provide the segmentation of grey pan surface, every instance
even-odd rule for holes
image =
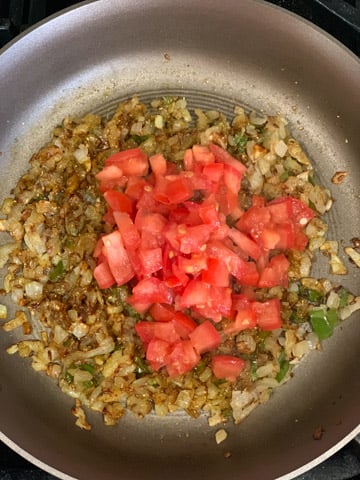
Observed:
[[[137,93],[144,101],[168,92],[186,95],[192,106],[219,108],[229,115],[233,102],[271,113],[279,111],[288,118],[294,135],[303,143],[314,162],[319,179],[333,191],[335,206],[329,217],[330,235],[345,245],[359,233],[360,138],[358,131],[360,104],[360,64],[358,59],[333,39],[310,24],[272,5],[257,0],[171,0],[97,0],[67,11],[40,24],[1,52],[0,59],[0,128],[1,198],[7,196],[19,175],[24,172],[30,155],[49,138],[49,131],[66,116],[94,111],[109,115],[119,100]],[[159,418],[151,416],[142,421],[127,416],[118,427],[106,428],[96,415],[89,414],[93,429],[89,434],[75,427],[70,411],[72,400],[61,394],[50,380],[32,371],[27,361],[9,356],[3,350],[18,338],[13,334],[0,336],[0,439],[41,467],[63,479],[148,480],[160,478],[257,479],[292,478],[328,457],[359,432],[360,408],[360,320],[358,314],[346,322],[324,345],[324,351],[311,354],[297,370],[293,380],[274,393],[270,403],[260,407],[239,426],[227,425],[229,438],[217,447],[214,438],[215,430],[208,427],[205,418],[194,420],[182,415]],[[359,295],[359,272],[347,262],[350,273],[341,282]],[[329,179],[338,169],[351,172],[341,186],[333,187]],[[328,276],[328,266],[318,258],[315,267],[315,275]],[[321,440],[313,441],[312,432],[320,425],[326,430]]]

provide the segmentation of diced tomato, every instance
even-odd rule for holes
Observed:
[[[213,258],[209,257],[207,260],[206,270],[202,270],[202,280],[207,283],[214,286],[227,287],[229,286],[230,277],[228,268],[223,260],[217,258]]]
[[[212,153],[214,154],[216,162],[227,164],[233,167],[238,170],[242,175],[247,169],[242,163],[231,155],[231,154],[221,147],[215,144],[210,144],[209,147]]]
[[[136,250],[140,243],[140,236],[138,231],[130,217],[128,213],[122,212],[114,212],[114,218],[115,220],[125,246],[129,250]]]
[[[104,249],[111,272],[115,280],[118,285],[123,285],[133,278],[135,273],[131,264],[123,243],[121,235],[119,231],[115,231],[103,237]]]
[[[212,359],[212,367],[213,373],[215,377],[221,379],[225,379],[231,382],[236,382],[237,379],[245,366],[245,361],[241,358],[229,355],[215,355]]]
[[[238,257],[236,263],[233,264],[231,272],[239,282],[241,285],[252,286],[257,286],[259,278],[259,273],[257,267],[255,263],[250,261],[245,261]]]
[[[103,249],[104,245],[103,242],[102,237],[100,237],[96,244],[93,254],[94,258],[97,258],[103,255]]]
[[[309,239],[305,233],[299,229],[295,232],[295,238],[293,247],[297,250],[300,251],[304,251],[309,241]]]
[[[229,236],[240,248],[244,254],[256,260],[260,257],[262,251],[258,244],[255,242],[245,234],[234,228],[229,229]]]
[[[224,164],[222,163],[212,163],[204,165],[202,172],[204,176],[208,178],[211,182],[218,183],[219,183],[223,176],[224,172]]]
[[[184,156],[184,160],[183,158],[185,170],[190,171],[194,170],[193,169],[194,163],[194,159],[192,149],[186,149]]]
[[[142,177],[147,175],[149,165],[148,161],[147,156],[140,148],[134,148],[115,153],[108,158],[105,163],[105,168],[108,166],[117,166],[122,170],[124,175],[133,175]]]
[[[229,190],[233,193],[237,195],[240,190],[241,185],[242,173],[231,165],[225,163],[224,168],[224,183]]]
[[[279,254],[271,258],[269,264],[265,267],[261,273],[258,284],[259,288],[271,288],[276,286],[280,286],[286,288],[288,287],[288,272],[290,264],[288,260],[284,254]]]
[[[144,192],[144,188],[146,187],[151,188],[151,187],[147,181],[143,178],[135,176],[130,176],[127,183],[125,191],[125,193],[128,197],[132,199],[139,200],[143,194]]]
[[[165,285],[166,284],[157,278],[151,277],[149,278],[145,278],[139,281],[133,289],[132,291],[133,295],[130,297],[129,302],[132,303],[132,297],[135,297],[136,302],[140,301],[146,303],[148,302],[153,303],[162,303],[171,304],[173,300],[173,293],[171,289]]]
[[[255,313],[257,321],[258,326],[263,330],[273,330],[281,327],[282,323],[280,313],[280,303],[279,299],[275,298],[262,302],[253,302],[252,307]]]
[[[141,264],[141,273],[144,275],[150,275],[162,269],[162,249],[159,247],[155,248],[150,248],[146,249],[144,248],[140,249],[139,253],[139,257]]]
[[[139,210],[135,218],[135,225],[137,229],[141,232],[141,236],[143,236],[145,232],[149,232],[151,235],[159,240],[163,237],[163,232],[166,225],[167,221],[165,217],[159,213],[152,213],[145,210]],[[151,248],[152,244],[147,245],[147,247]],[[143,241],[142,243],[145,248],[146,246]],[[158,240],[155,244],[159,244]]]
[[[152,317],[155,321],[166,322],[172,320],[175,314],[174,308],[169,305],[159,303],[155,303],[151,306],[150,311],[150,313]]]
[[[179,340],[180,340],[180,336],[172,322],[154,322],[155,326],[154,327],[154,333],[155,337],[163,340],[168,342],[168,343],[172,344]]]
[[[222,213],[226,216],[230,215],[234,219],[240,218],[243,214],[243,210],[240,208],[239,203],[238,195],[225,187],[225,185],[221,186],[216,194],[216,199],[219,204],[219,208]]]
[[[236,224],[236,226],[240,231],[251,235],[256,241],[263,230],[265,226],[269,225],[271,221],[271,214],[267,207],[259,207],[255,206],[249,208],[240,218]]]
[[[231,311],[232,306],[231,289],[229,288],[217,286],[211,286],[210,291],[209,299],[208,303],[214,311],[219,313],[223,316],[229,316]]]
[[[146,358],[150,363],[153,369],[157,371],[162,367],[166,365],[166,361],[168,356],[171,351],[171,345],[167,341],[157,338],[152,338],[148,344],[146,352]]]
[[[190,182],[185,176],[177,175],[162,177],[158,177],[156,183],[154,194],[154,199],[161,203],[168,205],[172,205],[180,203],[190,199],[193,195],[193,190]]]
[[[296,237],[294,224],[290,221],[287,221],[276,225],[276,231],[279,236],[279,241],[277,242],[276,249],[287,250],[295,247]],[[296,249],[300,250],[299,248]]]
[[[173,324],[177,333],[179,334],[182,339],[188,339],[189,335],[192,331],[194,331],[197,326],[196,322],[190,317],[181,312],[176,312],[171,321]]]
[[[198,253],[193,253],[190,257],[178,256],[177,258],[179,267],[184,273],[195,276],[204,270],[208,268],[207,263],[207,256],[202,252]]]
[[[277,230],[276,227],[270,228],[272,227],[264,227],[261,233],[257,234],[257,241],[261,247],[267,250],[271,250],[276,249],[281,239],[280,235]]]
[[[256,316],[254,311],[251,306],[247,308],[239,310],[236,314],[235,320],[224,329],[225,334],[234,334],[238,333],[243,330],[248,329],[255,328],[257,324]]]
[[[180,244],[180,251],[185,254],[189,254],[195,252],[201,252],[204,246],[206,247],[206,243],[208,240],[213,229],[212,225],[202,224],[203,225],[190,226],[180,225],[178,229],[178,240]]]
[[[167,171],[167,162],[163,154],[159,153],[154,155],[149,158],[150,165],[152,170],[156,176],[165,176]]]
[[[300,200],[296,198],[290,196],[288,197],[284,197],[278,198],[268,203],[267,207],[271,213],[273,220],[277,223],[282,223],[289,219],[293,220],[295,224],[300,227],[304,227],[315,215],[314,211],[311,209]]]
[[[205,224],[209,224],[215,227],[220,227],[221,222],[218,210],[218,206],[213,195],[209,196],[200,206],[198,210],[199,216],[201,221]]]
[[[198,305],[206,304],[208,300],[211,286],[206,283],[196,279],[189,282],[186,286],[182,295],[181,298],[180,304],[182,308],[185,308]]]
[[[148,344],[149,344],[151,340],[155,339],[155,322],[144,321],[140,321],[135,324],[135,328],[136,332],[142,341],[146,348]]]
[[[111,288],[110,287],[115,284],[115,280],[112,274],[109,266],[107,262],[108,261],[103,261],[96,266],[93,273],[94,277],[98,284],[101,289]]]
[[[200,359],[200,355],[196,352],[189,340],[180,340],[173,345],[171,351],[167,357],[166,362],[166,366],[169,376],[172,377],[186,373],[196,366]]]
[[[128,196],[121,192],[116,190],[108,190],[104,193],[104,197],[110,208],[114,211],[127,212],[130,216],[132,213],[132,204]]]
[[[180,257],[178,257],[172,264],[172,271],[173,275],[178,281],[175,286],[179,285],[183,287],[185,287],[188,283],[190,278],[189,277],[184,271],[182,267],[179,264]]]
[[[100,192],[104,192],[117,186],[121,187],[125,186],[128,180],[127,176],[125,176],[123,170],[117,166],[113,165],[108,165],[103,168],[96,176],[97,180],[100,182],[99,186]]]
[[[209,320],[205,320],[205,321],[196,327],[189,335],[190,340],[194,348],[199,355],[207,351],[213,350],[219,346],[221,342],[221,337],[219,333],[213,325]]]
[[[211,164],[215,162],[215,158],[214,154],[210,151],[209,147],[205,145],[193,145],[192,149],[193,155],[195,162],[207,165]]]

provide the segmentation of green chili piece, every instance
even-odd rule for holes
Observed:
[[[343,289],[342,288],[340,295],[340,300],[339,307],[341,308],[345,307],[348,303],[349,299],[349,292],[347,290]]]
[[[151,135],[131,135],[131,139],[133,140],[139,145],[146,141],[150,136]]]
[[[53,282],[54,282],[60,278],[64,273],[64,265],[62,260],[60,260],[51,270],[49,273],[49,280]]]
[[[276,380],[280,383],[285,377],[288,371],[290,366],[289,361],[286,356],[284,351],[281,351],[281,352],[278,359],[279,367],[279,371],[276,376]]]
[[[320,309],[318,310],[312,310],[310,313],[310,321],[313,328],[320,340],[326,339],[331,336],[335,327],[339,321],[338,312],[334,309],[324,310]]]
[[[150,373],[149,367],[148,366],[142,357],[138,356],[134,356],[134,361],[136,365],[135,373],[137,377],[141,376],[145,374]]]
[[[73,375],[70,374],[68,370],[65,373],[64,378],[67,383],[70,384],[72,383],[74,379]]]

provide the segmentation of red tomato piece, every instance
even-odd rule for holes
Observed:
[[[259,273],[257,267],[255,263],[250,261],[248,263],[239,257],[238,256],[236,264],[232,268],[231,272],[241,285],[250,286],[257,286],[259,278]]]
[[[191,370],[196,366],[200,359],[200,355],[196,352],[189,340],[180,340],[173,345],[171,351],[167,357],[166,362],[166,366],[168,373],[170,377],[174,377],[178,375],[184,374]]]
[[[157,338],[152,338],[148,344],[146,351],[146,358],[150,363],[153,369],[157,371],[162,367],[166,365],[166,361],[168,356],[171,351],[171,345],[167,341]]]
[[[241,250],[245,255],[252,258],[256,260],[261,256],[262,251],[258,244],[255,242],[245,234],[234,228],[230,228],[228,235],[233,241]]]
[[[195,252],[201,252],[208,240],[212,231],[213,231],[213,226],[204,224],[200,225],[190,226],[182,225],[178,225],[178,240],[180,244],[180,251],[185,254],[189,254]]]
[[[130,199],[139,200],[143,194],[144,192],[144,188],[146,187],[151,189],[152,188],[150,184],[143,178],[136,176],[130,176],[127,183],[125,191],[125,193]]]
[[[280,254],[271,258],[270,262],[264,269],[261,273],[258,284],[259,288],[269,288],[279,286],[286,288],[288,287],[288,272],[290,264],[288,260],[284,254]]]
[[[208,198],[204,200],[202,204],[198,208],[198,212],[201,222],[205,224],[209,224],[215,227],[220,227],[221,223],[219,212],[219,207],[217,203],[213,194],[211,194]]]
[[[105,166],[111,166],[113,165],[118,167],[123,170],[124,175],[133,175],[142,177],[147,175],[149,166],[147,155],[139,148],[135,148],[122,151],[115,153],[108,158],[105,163]]]
[[[231,155],[231,154],[221,147],[215,144],[210,143],[209,147],[211,152],[214,154],[216,162],[224,163],[233,167],[237,170],[242,174],[243,173],[247,170],[246,166],[244,165],[238,160]]]
[[[154,322],[155,326],[154,327],[154,333],[155,337],[163,340],[168,342],[168,343],[172,344],[179,340],[180,340],[180,336],[172,322]]]
[[[299,251],[303,251],[306,247],[309,241],[309,239],[306,234],[302,231],[301,230],[297,230],[295,233],[294,248],[295,249]]]
[[[271,250],[276,249],[281,240],[281,237],[276,227],[277,226],[272,227],[268,226],[270,227],[264,227],[262,231],[260,231],[262,232],[257,234],[257,241],[259,245],[263,248],[267,250]]]
[[[181,297],[180,304],[181,308],[185,308],[193,306],[206,305],[209,300],[210,291],[211,287],[210,285],[197,279],[193,279],[187,284]]]
[[[280,313],[280,303],[279,299],[275,298],[264,302],[260,302],[254,301],[252,307],[256,316],[258,326],[263,330],[273,330],[281,327],[282,323]]]
[[[204,165],[202,172],[204,176],[208,178],[211,182],[218,183],[219,183],[223,176],[224,172],[224,164],[222,163],[212,163]]]
[[[185,170],[190,171],[194,170],[193,169],[194,163],[194,158],[193,154],[192,149],[186,149],[185,153],[184,154],[184,160],[183,158],[184,166]]]
[[[300,200],[296,198],[292,197],[282,197],[274,200],[268,203],[267,207],[270,211],[273,219],[276,223],[281,223],[289,219],[291,219],[297,226],[302,227],[306,226],[307,224],[315,215],[314,211],[311,209]]]
[[[205,145],[193,145],[192,149],[193,155],[195,162],[200,163],[204,165],[208,165],[211,164],[215,162],[215,158],[214,154],[210,151],[209,147]]]
[[[227,188],[223,185],[221,186],[216,194],[216,199],[219,204],[219,209],[225,216],[230,215],[234,219],[240,218],[243,214],[243,210],[240,208],[239,203],[238,195]]]
[[[177,333],[179,334],[182,339],[188,339],[189,335],[192,331],[194,331],[197,326],[196,322],[190,317],[181,312],[176,312],[171,321],[173,324]]]
[[[173,308],[169,305],[158,303],[156,303],[151,306],[150,310],[150,314],[155,321],[166,322],[170,321],[174,318],[175,312]]]
[[[213,350],[219,346],[221,342],[221,337],[219,333],[213,325],[209,320],[205,320],[205,321],[196,327],[189,335],[190,340],[194,348],[199,355],[207,351]]]
[[[159,153],[154,155],[149,158],[150,165],[153,172],[156,176],[165,176],[167,171],[167,162],[163,154]]]
[[[232,306],[231,289],[229,288],[217,286],[210,286],[210,293],[208,303],[214,311],[219,313],[223,316],[230,316]]]
[[[140,236],[138,231],[130,217],[128,213],[122,212],[114,212],[114,218],[116,222],[118,228],[123,240],[125,247],[129,250],[133,250],[137,249],[140,243]]]
[[[207,283],[214,286],[227,287],[229,286],[230,275],[229,274],[229,270],[227,266],[223,260],[216,258],[211,258],[210,256],[207,260],[206,270],[202,270],[202,280]]]
[[[295,247],[296,238],[295,237],[295,228],[293,222],[287,221],[276,225],[276,231],[279,236],[279,240],[276,247],[278,249],[287,250]]]
[[[257,321],[255,313],[252,308],[240,309],[236,314],[235,320],[224,329],[225,334],[236,334],[243,330],[255,328],[257,325]]]
[[[215,355],[212,359],[212,370],[215,377],[221,379],[225,379],[231,382],[236,382],[238,377],[245,366],[245,361],[241,358],[229,355]]]
[[[146,349],[151,340],[155,339],[155,322],[144,321],[140,321],[135,324],[135,330],[138,335],[142,341],[145,347]]]
[[[174,205],[185,201],[190,199],[193,195],[193,190],[190,182],[185,176],[177,175],[169,175],[165,177],[159,176],[157,179],[156,184],[153,195],[155,200],[163,204],[168,205]]]
[[[222,321],[222,314],[217,311],[214,310],[211,306],[206,304],[202,304],[202,305],[193,306],[192,308],[192,312],[198,315],[197,319],[198,318],[203,321],[205,319],[209,319],[216,323],[218,323]]]
[[[155,248],[147,248],[149,249],[141,248],[139,251],[139,257],[141,265],[141,271],[142,275],[150,275],[162,269],[162,249],[159,247]]]
[[[102,237],[104,245],[104,251],[112,274],[115,280],[118,285],[123,285],[133,278],[135,273],[131,264],[123,243],[121,235],[119,231],[115,231]]]
[[[242,173],[231,165],[225,163],[224,168],[224,183],[229,190],[233,193],[237,195],[238,195],[239,192],[241,187]]]
[[[140,301],[144,303],[161,303],[172,304],[173,300],[173,293],[171,289],[165,285],[165,283],[159,279],[154,277],[146,278],[139,281],[133,289],[132,292],[136,302]],[[132,297],[130,297],[129,302],[131,302]]]
[[[202,253],[194,253],[189,257],[178,256],[177,258],[179,269],[181,269],[184,273],[189,274],[195,276],[199,274],[199,273],[207,268],[207,255],[201,252]]]
[[[236,224],[236,226],[240,231],[251,235],[256,242],[260,235],[266,226],[270,225],[271,221],[271,213],[267,207],[258,207],[254,206],[249,208],[240,218]]]
[[[119,191],[115,190],[108,190],[104,193],[104,197],[110,208],[114,211],[127,212],[130,216],[132,213],[132,203],[127,195]]]
[[[189,276],[185,273],[183,269],[179,264],[180,257],[178,257],[172,264],[172,273],[174,277],[179,281],[174,284],[174,286],[180,286],[184,287],[188,284],[189,280]]]
[[[98,284],[101,289],[111,288],[110,287],[115,284],[115,280],[112,274],[109,266],[107,262],[108,261],[103,261],[96,266],[93,273],[94,277]]]
[[[253,195],[252,200],[252,206],[255,207],[264,207],[265,205],[265,197],[260,195]]]
[[[100,192],[104,192],[107,190],[112,189],[117,186],[122,187],[126,185],[128,178],[124,174],[123,170],[117,166],[113,165],[108,165],[103,168],[96,176],[97,180],[101,183],[99,185]]]

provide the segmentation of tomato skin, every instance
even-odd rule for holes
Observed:
[[[155,322],[141,321],[140,321],[135,324],[135,328],[136,332],[142,341],[146,349],[151,340],[155,339]]]
[[[237,378],[245,366],[245,361],[241,358],[229,355],[215,355],[212,359],[212,367],[213,373],[215,377],[221,379],[225,379],[231,382],[236,382]]]
[[[122,187],[126,185],[128,178],[124,174],[122,169],[115,165],[108,165],[103,168],[96,176],[96,177],[99,182],[99,188],[101,192],[104,192],[115,187]]]
[[[194,368],[200,360],[200,356],[195,350],[189,340],[180,340],[173,345],[171,351],[167,357],[166,364],[167,371],[170,377],[174,377],[188,372]]]
[[[204,176],[208,178],[211,182],[218,183],[219,183],[223,176],[224,172],[224,164],[222,163],[212,163],[204,165],[202,172]]]
[[[231,165],[225,164],[224,167],[224,183],[225,185],[233,194],[238,195],[239,192],[241,187],[242,173]]]
[[[219,346],[221,342],[221,337],[219,333],[213,325],[209,320],[205,320],[205,321],[196,327],[189,335],[190,340],[195,350],[199,355],[207,351],[213,350]]]
[[[210,285],[206,283],[199,280],[194,279],[187,284],[181,297],[180,304],[183,309],[188,307],[201,305],[206,303],[209,297],[210,291]]]
[[[280,303],[279,299],[275,298],[262,302],[253,302],[252,307],[255,313],[257,319],[257,323],[259,327],[263,330],[270,331],[281,327],[282,323],[280,313]]]
[[[193,195],[193,190],[190,182],[185,176],[175,175],[174,176],[158,177],[156,183],[154,191],[154,197],[157,201],[166,205],[174,205],[185,201],[190,199]]]

